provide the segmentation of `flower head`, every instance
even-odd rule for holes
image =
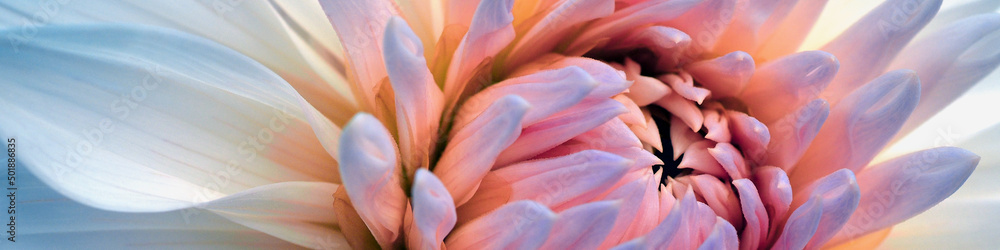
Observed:
[[[302,51],[296,60],[311,69],[298,72],[281,63],[261,65],[224,47],[186,33],[142,27],[92,26],[40,29],[41,40],[25,44],[31,62],[11,64],[30,71],[41,65],[64,63],[62,56],[98,62],[94,69],[134,68],[148,61],[167,91],[202,97],[164,114],[189,118],[167,121],[162,129],[212,120],[214,115],[229,114],[218,127],[191,129],[190,142],[154,137],[175,144],[147,152],[118,148],[136,140],[111,136],[98,155],[116,171],[136,164],[149,170],[115,177],[71,177],[70,183],[95,180],[105,189],[107,180],[151,178],[164,184],[117,191],[132,196],[112,198],[69,190],[67,195],[91,205],[119,211],[159,211],[194,206],[216,212],[231,220],[310,248],[330,246],[315,239],[328,239],[357,248],[544,248],[811,249],[849,244],[878,244],[892,226],[928,209],[956,191],[975,169],[980,157],[957,147],[932,148],[880,162],[872,161],[882,149],[923,122],[1000,63],[1000,57],[976,58],[970,47],[1000,27],[1000,16],[991,13],[967,18],[939,31],[914,39],[940,8],[941,1],[887,0],[817,50],[799,50],[824,7],[825,1],[649,0],[632,1],[592,0],[529,1],[511,0],[450,1],[322,0],[318,7],[324,11],[338,39],[310,44],[301,38],[327,38],[313,26],[294,28],[311,21],[288,13],[303,10],[284,3],[268,5],[292,31],[288,42]],[[119,114],[128,134],[140,134],[133,126],[157,121],[159,116],[127,118],[133,108],[152,112],[174,99],[141,98],[133,92],[124,108],[98,114]],[[32,161],[48,184],[65,189],[60,172],[93,173],[91,169],[45,157]],[[115,75],[64,72],[71,86],[106,96],[120,85],[94,87],[94,82],[114,81]],[[170,166],[204,164],[231,177],[207,192],[187,168]],[[239,206],[258,197],[282,198],[294,208],[257,209]],[[173,150],[208,155],[174,163],[155,162],[156,154]],[[236,64],[255,73],[197,68],[207,59]],[[47,137],[18,123],[0,123],[0,128],[41,140]],[[107,64],[99,53],[138,55],[134,61]],[[31,112],[37,124],[53,127],[67,119]],[[162,53],[145,53],[163,37],[192,51],[169,45]],[[88,34],[101,31],[122,32],[132,36],[92,39]],[[167,205],[132,205],[122,200],[164,201]],[[94,53],[81,56],[58,48],[75,46]],[[234,177],[241,164],[249,165],[250,177]],[[38,93],[25,85],[9,83],[23,94]],[[120,51],[101,43],[133,44]],[[939,39],[961,36],[953,44],[941,45]],[[140,91],[154,91],[156,85],[141,84]],[[275,118],[256,115],[278,109]],[[161,187],[179,187],[180,192],[163,192]],[[218,149],[235,145],[235,153]],[[945,91],[944,84],[960,86]]]

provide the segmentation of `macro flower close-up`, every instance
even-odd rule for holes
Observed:
[[[562,249],[991,249],[1000,246],[1000,183],[1000,114],[1000,72],[1000,1],[883,0],[346,0],[0,1],[0,134],[8,145],[8,229],[4,247],[55,248]]]

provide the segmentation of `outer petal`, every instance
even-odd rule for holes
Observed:
[[[17,233],[16,242],[4,244],[27,248],[125,248],[138,246],[172,246],[192,248],[237,249],[249,245],[266,248],[294,248],[296,245],[256,230],[239,225],[213,213],[192,209],[188,210],[152,213],[123,213],[97,209],[74,201],[52,189],[38,179],[29,171],[16,172],[17,188],[22,191],[17,193]],[[346,245],[341,236],[332,236],[325,239],[325,246],[333,248]],[[179,219],[183,216],[188,220]]]
[[[862,196],[857,212],[852,216],[845,227],[831,240],[831,244],[847,241],[901,222],[928,209],[956,191],[972,173],[981,158],[968,151],[959,148],[943,147],[913,153],[869,167],[857,174]]]
[[[284,182],[257,187],[203,204],[198,206],[241,224],[302,246],[320,248],[346,247],[346,243],[337,226],[337,218],[335,214],[331,213],[330,206],[334,201],[333,194],[339,185],[329,183],[315,182]],[[186,210],[181,214],[190,212]]]
[[[1000,224],[996,223],[1000,218],[1000,198],[995,190],[1000,190],[1000,183],[995,180],[1000,173],[1000,149],[995,143],[1000,139],[1000,126],[994,126],[970,137],[968,141],[961,142],[957,145],[983,157],[973,173],[959,189],[947,199],[914,217],[894,226],[891,233],[883,245],[887,247],[910,248],[922,247],[931,248],[946,248],[950,247],[967,248],[989,248],[1000,243],[1000,238],[994,236],[993,232],[1000,230]]]
[[[406,207],[407,198],[400,185],[399,177],[403,174],[399,172],[398,154],[390,134],[375,117],[361,112],[347,124],[341,137],[338,160],[343,164],[340,170],[342,176],[351,176],[344,179],[344,186],[355,209],[383,248],[391,247],[401,234],[401,227]]]
[[[846,96],[870,80],[882,73],[891,61],[916,34],[922,27],[928,23],[940,7],[942,0],[929,0],[918,2],[910,0],[890,0],[883,3],[873,10],[838,37],[821,49],[832,54],[842,63],[839,72],[822,94],[823,98],[835,106]]]
[[[908,119],[894,139],[898,139],[926,121],[979,82],[1000,65],[1000,48],[993,46],[998,41],[996,34],[1000,34],[1000,13],[991,13],[963,19],[906,47],[888,69],[913,69],[921,79],[921,99],[912,116]]]
[[[304,101],[287,83],[256,62],[222,46],[184,33],[156,28],[112,25],[78,26],[49,25],[38,29],[38,36],[15,52],[8,45],[0,49],[0,74],[7,76],[0,81],[7,94],[0,102],[4,106],[0,130],[27,143],[25,151],[38,153],[23,159],[38,177],[71,198],[86,204],[109,210],[139,212],[162,211],[187,207],[257,186],[286,181],[337,181],[336,164],[328,152],[335,152],[338,129]],[[310,128],[310,122],[322,140]]]
[[[849,169],[855,171],[866,165],[880,149],[884,147],[900,127],[905,119],[912,111],[919,99],[919,80],[914,72],[906,70],[897,70],[886,74],[872,81],[845,98],[840,105],[834,107],[824,125],[803,158],[799,161],[795,170],[790,175],[793,187],[797,188],[841,168]]]
[[[325,115],[340,125],[344,124],[356,110],[354,97],[347,82],[343,61],[344,53],[337,39],[337,35],[325,20],[317,2],[287,1],[194,1],[190,0],[133,2],[113,0],[109,1],[82,3],[69,1],[31,2],[5,2],[0,5],[0,26],[17,28],[16,32],[9,33],[3,37],[16,50],[38,37],[29,27],[39,27],[50,25],[93,23],[124,23],[150,25],[179,30],[209,39],[239,52],[259,62],[282,77]],[[322,43],[314,41],[334,41],[331,43]]]

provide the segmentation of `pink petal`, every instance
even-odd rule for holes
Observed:
[[[725,30],[732,21],[738,0],[704,0],[699,3],[681,16],[665,22],[660,25],[675,28],[686,33],[691,36],[691,43],[683,54],[678,56],[678,62],[682,64],[695,60],[700,60],[703,55],[709,54],[715,46],[723,30]]]
[[[417,168],[429,166],[429,158],[437,137],[438,126],[444,103],[441,91],[437,86],[431,74],[423,57],[423,47],[419,39],[401,18],[395,17],[389,21],[385,34],[383,45],[384,57],[389,79],[392,85],[395,99],[397,130],[399,134],[399,143],[402,159],[402,165],[411,171]]]
[[[439,249],[444,239],[454,227],[457,219],[453,199],[443,184],[430,172],[422,168],[416,171],[412,191],[412,208],[413,222],[412,226],[407,232],[407,246],[412,249]]]
[[[681,119],[693,131],[697,132],[703,126],[704,118],[699,107],[695,105],[695,103],[685,98],[674,92],[670,92],[655,103],[673,114],[672,119]]]
[[[754,117],[765,123],[770,123],[793,112],[816,98],[836,74],[839,68],[839,63],[831,54],[821,51],[806,51],[787,56],[764,64],[755,72],[746,89],[740,97],[747,105]]]
[[[482,0],[442,0],[442,5],[446,8],[445,25],[460,24],[458,25],[469,26],[473,19],[473,15],[476,11]]]
[[[669,247],[678,247],[683,249],[682,245],[693,246],[689,238],[691,228],[684,227],[688,220],[692,220],[696,216],[698,205],[692,190],[688,190],[682,198],[673,205],[670,213],[651,231],[645,236],[634,239],[615,248],[616,249],[666,249]]]
[[[707,131],[705,138],[718,142],[723,143],[728,143],[731,139],[731,135],[729,129],[729,123],[725,116],[721,115],[718,110],[702,110],[705,118],[704,122],[704,126]]]
[[[626,32],[640,26],[666,21],[677,17],[689,10],[701,1],[694,0],[671,0],[669,1],[647,1],[630,6],[616,11],[611,15],[600,19],[592,23],[585,29],[584,33],[578,36],[568,47],[567,54],[572,55],[581,55],[600,43],[608,41],[608,39],[622,35]]]
[[[353,86],[354,95],[359,97],[362,106],[373,111],[376,106],[375,94],[379,92],[377,86],[387,75],[382,53],[383,31],[391,17],[398,15],[398,11],[391,0],[354,1],[348,0],[321,0],[320,3],[330,22],[336,31],[341,43],[348,55],[348,63],[352,72],[348,74]]]
[[[903,221],[923,212],[954,193],[972,173],[981,157],[961,148],[943,147],[920,151],[906,155],[869,167],[858,173],[857,180],[861,189],[861,199],[857,209],[843,229],[834,236],[830,243],[834,244],[863,236]]]
[[[807,248],[815,249],[820,247],[834,236],[847,222],[859,204],[860,196],[859,186],[852,172],[846,169],[841,169],[817,181],[801,190],[793,200],[792,207],[795,207],[806,199],[817,198],[822,202],[822,214],[819,225],[806,246]]]
[[[664,220],[669,214],[672,210],[674,205],[677,200],[670,191],[673,187],[669,186],[673,184],[671,183],[667,185],[660,184],[660,197],[659,195],[660,200],[660,211],[658,219],[660,221]]]
[[[603,51],[613,51],[609,53],[622,53],[629,50],[639,48],[648,48],[657,56],[657,62],[655,66],[658,69],[665,69],[674,68],[679,62],[680,58],[685,50],[691,43],[691,38],[685,33],[672,27],[658,26],[652,26],[633,30],[624,36],[621,40],[607,46]]]
[[[670,121],[670,139],[673,150],[673,160],[677,160],[691,145],[704,139],[701,135],[690,129],[686,126],[682,120],[674,117]]]
[[[728,143],[718,143],[712,148],[707,149],[708,153],[715,159],[716,159],[731,179],[740,179],[749,177],[750,173],[750,170],[740,151]]]
[[[739,147],[746,158],[752,162],[760,164],[766,156],[768,146],[771,140],[769,128],[753,117],[749,116],[744,113],[736,111],[726,111],[725,113],[729,123],[728,131],[731,131],[732,144]]]
[[[716,218],[716,222],[709,236],[702,243],[697,249],[702,250],[721,249],[732,250],[739,249],[740,240],[737,235],[736,230],[732,225],[722,218]]]
[[[617,117],[630,127],[638,126],[643,128],[647,127],[647,121],[645,113],[642,110],[632,99],[624,95],[616,95],[613,99],[623,104],[627,110],[627,112]]]
[[[784,223],[784,228],[771,249],[779,250],[798,249],[804,249],[806,245],[818,229],[823,213],[823,205],[820,197],[813,197],[800,206],[791,214],[786,223]],[[771,229],[775,229],[778,224],[776,223]]]
[[[739,179],[732,182],[738,192],[740,200],[740,204],[746,224],[740,237],[740,241],[742,244],[741,249],[758,249],[759,246],[767,244],[767,235],[769,227],[769,217],[756,187],[753,182],[747,179]]]
[[[566,210],[558,214],[559,217],[554,224],[549,239],[542,245],[540,249],[595,249],[610,231],[618,216],[618,211],[621,206],[621,202],[617,201],[599,201],[576,206]]]
[[[373,236],[371,232],[354,207],[344,186],[340,186],[334,194],[334,201],[332,205],[332,213],[337,216],[337,225],[340,229],[349,245],[354,248],[366,248],[370,249],[379,248],[379,244]]]
[[[691,75],[683,71],[678,74],[668,74],[658,77],[658,79],[665,83],[669,84],[673,91],[678,94],[689,100],[694,101],[699,104],[702,104],[706,97],[712,93],[708,90],[703,88],[693,86],[694,82]]]
[[[769,131],[771,131],[773,143],[771,143],[767,151],[766,164],[780,167],[785,171],[791,171],[802,156],[806,151],[826,120],[830,111],[829,104],[825,101],[821,99],[817,99],[804,106],[799,110],[786,116],[768,125]]]
[[[693,169],[697,171],[715,176],[721,178],[726,178],[728,175],[722,165],[709,152],[709,148],[715,146],[715,143],[709,140],[703,140],[692,144],[687,148],[681,161],[676,168],[686,168]]]
[[[340,145],[354,145],[339,147],[338,161],[340,165],[341,176],[348,176],[352,178],[343,178],[344,186],[356,210],[361,218],[372,232],[378,242],[383,248],[391,247],[400,234],[400,230],[407,199],[399,183],[400,173],[396,172],[398,165],[396,148],[392,137],[389,133],[375,117],[361,112],[353,118],[345,127],[340,138]]]
[[[779,168],[772,166],[764,166],[756,169],[752,180],[759,186],[759,197],[767,210],[769,218],[776,222],[780,218],[785,218],[787,212],[792,201],[792,190],[785,172]],[[763,243],[770,242],[777,238],[777,230],[770,230],[766,238],[767,241],[760,241]],[[777,224],[772,222],[771,227],[776,229]]]
[[[626,111],[625,107],[619,102],[609,99],[608,100],[581,103],[523,129],[517,140],[506,149],[497,157],[496,166],[500,167],[533,157],[555,147],[616,117]]]
[[[543,71],[530,75],[509,79],[492,86],[478,93],[467,100],[462,106],[453,122],[455,128],[462,128],[485,110],[490,104],[507,95],[517,95],[525,99],[533,107],[525,116],[522,123],[525,127],[540,121],[558,112],[577,104],[596,87],[599,83],[583,70],[575,66],[570,66],[565,68]]]
[[[719,42],[715,46],[715,51],[753,51],[766,38],[762,32],[761,27],[770,19],[783,19],[783,11],[787,11],[792,6],[794,6],[797,0],[765,0],[761,1],[749,1],[741,3],[734,14],[733,19],[725,31],[723,31],[719,38]]]
[[[629,74],[630,79],[635,82],[625,95],[636,102],[639,106],[647,106],[661,99],[668,94],[672,92],[667,85],[655,78],[633,74]]]
[[[938,32],[923,38],[907,46],[893,62],[888,69],[913,69],[921,79],[921,100],[894,140],[899,139],[937,113],[983,79],[1000,64],[1000,48],[994,46],[996,34],[1000,31],[1000,14],[992,13],[967,18],[957,22]]]
[[[546,241],[558,216],[544,206],[532,201],[517,201],[508,204],[486,215],[459,227],[449,235],[445,242],[446,247],[450,249],[535,249],[539,247]]]
[[[616,69],[604,62],[589,58],[579,57],[565,57],[560,60],[554,62],[543,69],[551,69],[562,68],[571,66],[575,66],[580,68],[587,72],[592,77],[600,83],[586,98],[591,100],[608,98],[620,94],[632,85],[632,81],[626,79],[626,73]]]
[[[459,213],[462,222],[473,219],[511,201],[522,200],[533,200],[556,211],[562,211],[574,206],[590,201],[616,184],[626,173],[633,161],[614,154],[595,150],[586,150],[574,154],[553,158],[523,162],[490,172],[484,179],[480,189],[467,204],[459,208]]]
[[[773,25],[774,27],[770,34],[753,55],[756,58],[766,60],[778,58],[795,52],[800,46],[812,28],[822,11],[828,0],[814,0],[812,1],[798,1],[783,20],[778,20],[778,23],[771,24],[765,23],[765,26]]]
[[[830,102],[833,106],[837,106],[840,100],[883,72],[890,62],[914,36],[921,29],[930,21],[937,12],[941,4],[942,0],[933,0],[914,3],[910,0],[888,0],[878,6],[832,41],[821,49],[832,54],[842,63],[839,72],[822,94],[822,98]]]
[[[641,142],[620,119],[614,118],[609,121],[599,126],[576,137],[573,139],[585,142],[595,149],[607,151],[613,149],[617,149],[635,147],[641,147]]]
[[[600,200],[619,200],[623,203],[619,213],[619,220],[617,220],[608,235],[603,241],[599,248],[608,248],[618,244],[628,239],[623,237],[633,224],[638,215],[643,209],[644,201],[646,196],[645,193],[650,191],[648,188],[650,180],[653,175],[651,168],[641,173],[637,172],[631,175],[631,180],[627,177],[624,179],[625,183],[610,192],[605,196],[597,199]],[[651,191],[655,192],[655,188]]]
[[[717,215],[729,221],[737,226],[742,227],[743,225],[742,211],[740,209],[740,202],[730,186],[726,183],[724,183],[714,176],[706,175],[688,175],[690,176],[678,178],[678,181],[684,182],[688,182],[694,190],[714,212]]]
[[[747,53],[740,51],[736,51],[714,59],[695,62],[684,67],[689,74],[705,88],[711,91],[713,98],[717,99],[725,97],[730,97],[738,95],[744,88],[750,79],[754,72],[755,67],[753,58]]]
[[[631,224],[622,238],[622,241],[644,235],[654,229],[658,224],[656,220],[650,220],[649,218],[659,216],[660,210],[658,206],[660,203],[658,191],[659,185],[663,171],[659,171],[649,175],[643,175],[646,184],[645,191],[642,195],[642,199],[639,203],[639,209],[632,219]]]
[[[614,12],[615,4],[614,0],[569,0],[565,1],[558,1],[554,9],[539,20],[524,34],[513,48],[507,60],[507,65],[522,65],[524,62],[547,52],[553,51],[560,42],[576,30],[571,28],[582,23],[610,15]]]
[[[820,177],[833,172],[838,169],[844,168],[854,171],[858,170],[865,165],[886,145],[915,107],[919,98],[919,80],[913,71],[905,70],[897,70],[886,74],[872,81],[845,98],[842,103],[834,107],[829,117],[803,158],[799,161],[795,170],[790,175],[793,187],[800,187]]]
[[[649,145],[654,148],[662,152],[663,149],[662,144],[662,140],[659,133],[659,129],[655,122],[651,116],[652,115],[648,112],[641,112],[643,115],[643,122],[641,125],[629,126],[635,134],[645,145]]]
[[[480,181],[491,168],[500,152],[506,148],[516,140],[521,131],[521,121],[530,106],[523,98],[514,95],[501,98],[495,102],[467,126],[463,128],[452,137],[445,149],[440,160],[433,171],[439,177],[455,200],[456,205],[461,205],[475,193]]]
[[[480,2],[472,18],[467,32],[452,56],[448,69],[444,89],[446,99],[453,103],[465,93],[470,84],[482,84],[480,83],[472,83],[475,74],[479,74],[476,70],[484,63],[490,63],[495,55],[513,41],[515,34],[512,22],[514,18],[511,12],[513,7],[513,0],[489,0]]]

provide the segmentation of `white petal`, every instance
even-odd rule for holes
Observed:
[[[41,179],[69,197],[89,205],[116,211],[145,212],[183,208],[257,186],[286,181],[337,181],[336,164],[329,152],[334,152],[339,129],[310,106],[284,80],[252,60],[213,42],[175,31],[160,28],[113,25],[69,26],[50,25],[38,29],[38,36],[15,52],[8,46],[0,47],[0,74],[7,76],[0,81],[7,94],[0,102],[4,106],[0,131],[26,143],[25,151],[38,153],[24,159]]]
[[[338,43],[330,44],[326,41],[336,41],[336,35],[318,8],[318,3],[306,1],[208,1],[183,0],[179,1],[149,1],[140,3],[114,0],[101,2],[83,3],[69,1],[29,2],[3,2],[0,7],[0,26],[18,28],[15,39],[29,44],[37,35],[21,27],[42,27],[47,25],[93,23],[125,23],[151,25],[184,31],[215,41],[254,59],[283,77],[324,114],[340,124],[347,121],[356,108],[344,73],[343,52]]]
[[[140,246],[167,246],[187,248],[240,249],[248,246],[285,249],[298,247],[293,244],[253,229],[242,226],[213,213],[196,210],[188,210],[153,213],[124,213],[101,210],[78,203],[60,194],[43,183],[28,171],[16,171],[16,177],[18,190],[16,211],[17,215],[16,242],[3,244],[26,248],[54,249],[59,248],[126,248]],[[335,249],[340,237],[331,237],[327,245]],[[186,211],[188,220],[184,220]]]
[[[208,210],[238,223],[299,245],[314,248],[334,248],[338,246],[348,246],[337,226],[337,217],[332,211],[332,205],[334,201],[333,193],[339,188],[337,184],[318,182],[283,182],[254,188],[197,206]],[[192,213],[192,210],[181,210],[181,214]]]

